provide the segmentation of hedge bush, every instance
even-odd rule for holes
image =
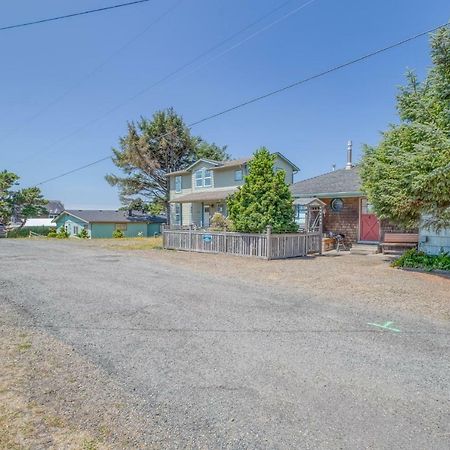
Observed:
[[[430,271],[435,270],[439,270],[450,271],[450,253],[442,252],[437,255],[428,255],[415,249],[411,249],[403,254],[403,255],[392,263],[392,267],[396,267],[417,268]]]
[[[30,232],[30,231],[37,234],[41,235],[46,236],[55,229],[51,227],[41,226],[36,226],[34,227],[24,227],[20,229],[15,229],[8,231],[7,236],[9,238],[24,238],[29,236]]]

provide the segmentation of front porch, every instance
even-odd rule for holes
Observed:
[[[181,196],[170,202],[170,220],[171,226],[180,227],[208,228],[211,224],[211,220],[215,213],[219,213],[226,217],[227,215],[226,201],[227,197],[235,192],[235,190],[213,190],[209,191],[199,192]]]

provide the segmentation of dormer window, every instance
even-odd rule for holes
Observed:
[[[195,186],[198,188],[207,187],[211,187],[212,185],[212,171],[208,169],[203,168],[198,170],[195,173]]]

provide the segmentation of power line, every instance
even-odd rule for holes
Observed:
[[[180,0],[173,5],[154,20],[148,24],[145,28],[126,42],[120,47],[112,53],[96,66],[88,73],[77,81],[60,95],[50,102],[48,103],[33,115],[31,116],[17,127],[12,130],[1,139],[0,143],[3,142],[23,128],[31,123],[49,109],[58,103],[99,71],[111,61],[115,56],[119,54],[130,45],[143,35],[156,24],[178,7],[184,0]]]
[[[68,134],[57,139],[41,150],[25,158],[18,162],[20,164],[34,158],[53,153],[46,151],[74,136],[85,129],[99,122],[132,101],[148,92],[149,90],[162,84],[186,68],[194,64],[202,58],[232,40],[238,36],[261,22],[271,15],[277,12],[288,4],[293,0],[287,0],[277,7],[271,10],[253,22],[236,32],[226,38],[177,68],[168,74],[139,91],[132,96],[113,107],[100,116],[93,120],[87,122]],[[317,0],[309,0],[308,2],[296,8],[281,18],[260,29],[223,52],[218,56],[221,56],[230,51],[274,25],[284,19],[308,5]]]
[[[148,2],[153,0],[136,0],[130,2],[119,4],[109,6],[95,9],[87,10],[69,14],[48,18],[22,23],[1,27],[0,26],[0,31],[2,31],[19,28],[40,24],[49,22],[71,18],[105,11],[139,4]]]
[[[190,129],[200,124],[251,104],[288,90],[313,80],[317,79],[344,68],[385,52],[428,34],[436,31],[449,25],[446,23],[404,39],[395,43],[346,62],[316,74],[267,93],[253,98],[232,107],[226,109],[214,114],[207,116],[188,125],[187,128]],[[63,177],[111,158],[111,155],[98,160],[65,173],[48,179],[36,184],[38,186]],[[159,140],[171,133],[165,133],[156,138]]]

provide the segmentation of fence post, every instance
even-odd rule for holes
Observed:
[[[267,244],[266,243],[267,255],[267,259],[270,260],[272,256],[272,240],[271,242],[272,226],[270,225],[267,226],[266,234]]]
[[[192,226],[190,223],[189,228],[188,241],[189,251],[192,251]]]
[[[323,251],[322,250],[322,244],[323,226],[323,208],[321,205],[319,212],[320,216],[319,221],[319,255],[322,255]]]

